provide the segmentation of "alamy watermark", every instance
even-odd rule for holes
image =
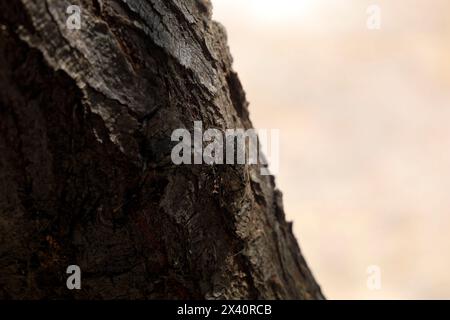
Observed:
[[[80,30],[81,28],[81,7],[76,5],[71,5],[67,7],[66,12],[69,16],[66,21],[66,27],[70,30]]]
[[[260,173],[263,175],[270,175],[278,173],[279,167],[279,139],[280,131],[277,129],[265,130],[267,129],[227,129],[224,131],[217,129],[208,129],[203,132],[203,125],[201,121],[194,121],[193,135],[193,139],[190,131],[184,128],[180,128],[173,131],[170,140],[180,142],[172,148],[171,157],[173,163],[177,165],[186,164],[197,164],[218,165],[227,164],[231,165],[238,164],[260,165]]]
[[[366,24],[367,28],[368,29],[373,31],[374,30],[379,30],[381,29],[382,19],[382,11],[380,6],[376,4],[373,4],[368,7],[366,11],[368,16]]]
[[[66,285],[69,290],[75,290],[73,289],[80,290],[81,288],[81,270],[79,266],[75,265],[71,265],[67,267],[66,273],[71,275],[67,278]]]
[[[366,285],[367,283],[367,288],[372,291],[377,290],[381,290],[381,268],[377,265],[372,265],[368,267],[366,271],[368,275]]]

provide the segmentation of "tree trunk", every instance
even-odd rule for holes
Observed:
[[[0,0],[0,298],[25,299],[61,298],[94,299],[255,299],[319,299],[323,297],[301,254],[289,223],[285,221],[281,197],[271,176],[261,176],[256,165],[174,165],[171,160],[171,132],[177,128],[193,128],[193,121],[202,121],[205,128],[251,128],[245,95],[237,76],[233,71],[224,29],[211,19],[211,5],[205,0]],[[69,290],[66,286],[68,265],[77,265],[81,268],[82,290]],[[81,30],[67,28],[67,8],[72,4],[81,6]]]

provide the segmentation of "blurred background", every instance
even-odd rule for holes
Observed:
[[[251,118],[255,128],[281,129],[280,166],[277,182],[284,195],[285,210],[288,220],[294,221],[294,230],[309,265],[328,299],[450,299],[450,2],[446,0],[213,0],[214,18],[226,27],[235,69],[239,74],[250,103]],[[367,8],[376,3],[381,10],[381,30],[369,30]],[[372,291],[367,285],[367,267],[377,265],[381,272],[381,289]]]

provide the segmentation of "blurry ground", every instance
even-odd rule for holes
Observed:
[[[294,221],[294,228],[304,254],[328,298],[450,298],[450,109],[450,2],[446,0],[214,0],[214,18],[224,24],[227,30],[235,68],[243,83],[250,105],[251,117],[256,128],[281,128],[281,145],[280,172],[276,180],[284,195],[285,209],[289,219]],[[382,10],[382,29],[370,32],[366,27],[366,8],[373,3],[379,4]],[[368,290],[366,268],[377,264],[381,269],[382,289],[375,291]]]

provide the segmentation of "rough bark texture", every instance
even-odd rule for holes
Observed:
[[[242,298],[279,299],[283,298],[318,299],[323,297],[301,254],[289,223],[285,221],[280,192],[275,189],[273,178],[260,175],[257,166],[231,165],[172,165],[170,133],[177,128],[193,128],[193,121],[203,121],[205,128],[251,128],[244,91],[232,66],[224,29],[211,19],[211,7],[208,1],[162,0],[0,0],[0,298],[64,298],[109,299],[117,298],[236,299]],[[82,290],[67,290],[65,269],[72,264],[80,265],[82,272]],[[66,9],[71,3],[82,7],[82,30],[68,30]]]

